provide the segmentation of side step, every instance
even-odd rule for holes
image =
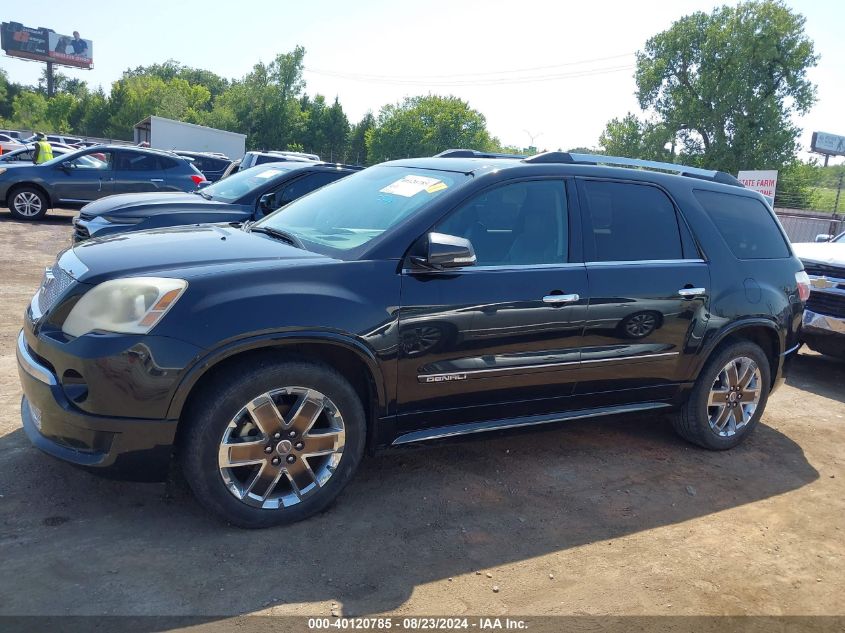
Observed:
[[[537,415],[481,422],[475,422],[444,426],[416,431],[404,434],[398,437],[391,443],[396,446],[424,441],[478,433],[589,418],[618,414],[633,413],[658,409],[671,408],[672,404],[661,402],[648,402],[626,405],[618,405],[551,414]]]

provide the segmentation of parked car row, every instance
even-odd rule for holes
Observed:
[[[24,429],[35,447],[89,470],[148,480],[163,478],[174,458],[202,505],[235,525],[259,528],[303,519],[326,507],[351,480],[365,452],[463,435],[609,415],[668,413],[677,432],[690,442],[713,451],[732,448],[750,436],[799,344],[802,316],[812,283],[765,199],[723,172],[614,157],[555,152],[524,158],[453,149],[435,157],[393,161],[362,170],[309,160],[257,165],[189,194],[136,192],[93,202],[83,208],[76,226],[76,245],[60,254],[27,309],[17,348]],[[66,191],[77,171],[119,174],[120,149],[98,148],[109,160],[72,168],[59,159],[45,169],[44,202],[82,198]],[[134,150],[138,161],[184,161],[164,152]],[[104,185],[88,176],[85,195]],[[209,218],[226,222],[185,225]]]

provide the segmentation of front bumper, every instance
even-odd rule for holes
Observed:
[[[142,481],[158,481],[166,478],[178,421],[104,416],[84,412],[70,402],[52,369],[37,359],[28,346],[23,331],[17,340],[17,358],[20,380],[24,394],[21,406],[23,427],[33,445],[49,455],[89,470],[118,478]]]
[[[805,308],[802,321],[802,330],[808,333],[821,334],[837,334],[845,336],[845,318],[822,314]]]

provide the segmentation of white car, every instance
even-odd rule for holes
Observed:
[[[802,261],[811,281],[811,293],[804,313],[801,334],[802,341],[815,351],[845,360],[845,232],[833,238],[813,243],[797,243],[792,245],[795,253]],[[830,236],[818,236],[823,239]]]
[[[14,138],[9,135],[4,133],[0,133],[0,148],[2,148],[2,153],[4,154],[10,151],[21,148],[24,146],[19,140]]]

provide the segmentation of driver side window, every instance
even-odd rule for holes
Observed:
[[[518,182],[491,189],[479,194],[457,209],[435,227],[434,231],[468,239],[474,247],[478,266],[554,264],[568,262],[569,227],[565,183],[559,180],[539,180]]]
[[[68,161],[72,169],[99,169],[106,170],[111,169],[113,153],[109,152],[94,152],[82,155]]]

